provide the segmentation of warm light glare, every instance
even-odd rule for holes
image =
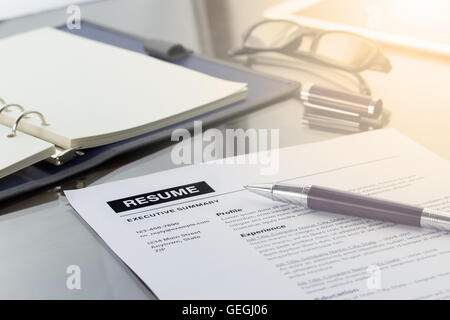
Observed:
[[[419,29],[428,28],[435,30],[437,26],[449,27],[448,24],[450,13],[450,0],[392,0],[388,2],[388,11],[392,12],[392,16],[396,18],[405,26]]]

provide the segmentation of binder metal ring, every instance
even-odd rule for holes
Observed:
[[[49,125],[46,121],[44,116],[40,112],[36,111],[24,111],[26,112],[22,112],[17,119],[16,119],[12,128],[12,131],[7,137],[11,138],[16,136],[16,133],[19,122],[26,116],[31,114],[35,114],[39,116],[41,120],[41,125],[43,126],[47,126]]]
[[[2,107],[0,109],[0,113],[7,110],[10,107],[16,107],[23,113],[24,111],[24,109],[21,105],[17,104],[5,104],[4,100],[0,98],[0,102],[2,103]]]

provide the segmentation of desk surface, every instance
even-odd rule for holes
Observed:
[[[80,187],[148,174],[173,168],[170,158],[171,145],[164,142],[110,161],[101,167],[87,172],[46,190],[40,190],[0,204],[0,298],[85,299],[142,299],[153,298],[152,293],[115,255],[81,219],[69,205],[61,192],[62,189]],[[259,20],[264,9],[278,2],[274,0],[243,2],[238,0],[216,1],[195,0],[182,2],[175,0],[112,0],[82,6],[82,16],[88,20],[147,37],[158,37],[181,42],[199,52],[223,58],[229,48],[239,46],[241,35],[249,25]],[[384,48],[392,62],[394,70],[388,75],[373,73],[364,74],[376,95],[382,98],[393,114],[390,125],[450,161],[449,119],[450,113],[450,96],[446,79],[450,74],[450,62],[445,58],[404,51],[398,48]],[[312,130],[302,125],[301,120],[303,109],[299,101],[291,99],[222,124],[219,128],[280,128],[280,147],[323,140],[336,137],[335,133]],[[0,37],[45,25],[60,25],[67,17],[64,9],[52,12],[36,15],[0,23]],[[261,64],[254,68],[302,81],[313,81],[325,84],[324,80],[303,72]],[[77,265],[81,270],[81,290],[67,290],[67,267]],[[184,24],[178,24],[181,16]]]

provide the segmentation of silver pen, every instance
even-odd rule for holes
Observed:
[[[450,231],[450,213],[428,208],[424,208],[370,197],[329,188],[313,185],[270,184],[266,185],[244,186],[250,191],[273,200],[302,206],[310,209],[346,215],[378,220],[413,226],[433,228],[437,229]]]

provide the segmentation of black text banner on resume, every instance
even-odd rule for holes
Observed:
[[[110,207],[117,213],[140,208],[151,206],[172,201],[201,195],[213,192],[215,191],[204,181],[193,183],[161,190],[154,191],[142,194],[132,196],[107,202]]]

